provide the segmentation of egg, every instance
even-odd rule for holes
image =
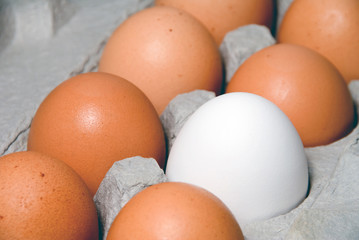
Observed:
[[[338,69],[344,77],[345,80],[348,84],[351,80],[359,79],[359,1],[355,0],[319,0],[315,1],[307,0],[295,0],[290,6],[285,15],[279,29],[277,38],[280,43],[290,43],[303,45],[316,51],[328,58]]]
[[[27,145],[28,150],[38,151],[64,161],[76,171],[84,180],[94,195],[103,178],[114,162],[129,157],[136,156],[151,157],[157,160],[160,167],[164,166],[166,154],[165,138],[161,122],[153,105],[143,92],[130,82],[120,77],[105,73],[90,72],[75,76],[63,82],[50,92],[40,105],[32,121],[29,133]]]
[[[248,92],[260,95],[275,103],[290,119],[296,128],[302,140],[305,147],[311,147],[329,144],[345,136],[353,129],[354,117],[354,105],[348,88],[343,78],[333,64],[320,54],[310,49],[298,45],[288,44],[277,44],[258,51],[245,61],[237,70],[227,86],[226,92]]]
[[[169,7],[154,6],[138,12],[129,17],[115,30],[105,46],[99,64],[99,71],[111,73],[122,77],[132,82],[146,94],[153,104],[160,115],[171,100],[180,93],[184,93],[198,89],[213,91],[219,93],[222,87],[222,65],[220,53],[212,37],[205,27],[196,19],[184,11]]]
[[[133,197],[120,211],[113,222],[108,233],[107,240],[122,239],[145,239],[149,240],[162,239],[181,240],[185,239],[212,240],[216,239],[221,240],[239,240],[244,239],[240,228],[229,209],[216,196],[201,188],[190,184],[175,182],[166,182],[153,185],[143,190]]]
[[[221,199],[232,212],[241,227],[255,221],[266,220],[286,213],[298,206],[305,199],[308,188],[308,169],[307,160],[301,140],[295,128],[289,119],[275,104],[260,96],[249,93],[228,93],[216,97],[205,103],[191,115],[180,131],[170,151],[166,171],[169,181],[178,181],[196,185],[209,191]]]
[[[37,239],[68,240],[72,239],[83,240],[94,240],[99,239],[98,220],[95,206],[90,193],[86,185],[77,173],[63,162],[40,153],[28,151],[12,153],[0,157],[0,167],[1,171],[0,184],[0,239]]]
[[[155,5],[164,6],[172,6],[183,10],[191,14],[204,24],[211,33],[215,40],[218,46],[222,43],[223,39],[227,33],[241,26],[252,24],[264,25],[272,29],[274,10],[274,1],[270,0],[195,0],[197,1],[189,0],[155,0]]]

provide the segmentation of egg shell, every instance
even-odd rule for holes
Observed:
[[[45,240],[50,239],[57,240],[96,240],[99,236],[97,215],[95,206],[90,193],[86,185],[80,177],[67,165],[61,161],[36,152],[17,152],[6,155],[0,158],[0,167],[1,171],[0,184],[0,239],[30,239]]]
[[[286,213],[296,207],[305,198],[308,187],[308,168],[303,146],[299,136],[289,119],[276,105],[260,96],[248,93],[229,93],[217,97],[205,103],[191,115],[179,133],[172,147],[167,164],[166,173],[170,181],[181,181],[197,185],[210,191],[222,200],[230,209],[241,226],[257,220],[263,220]]]
[[[355,0],[320,0],[316,1],[306,0],[294,0],[288,9],[280,25],[277,38],[279,42],[303,45],[316,51],[328,58],[339,70],[344,77],[347,83],[355,79],[359,79],[359,1]]]
[[[122,77],[130,81],[140,88],[148,97],[155,107],[159,115],[163,112],[169,101],[179,94],[198,89],[203,89],[220,93],[222,86],[222,64],[219,51],[212,37],[205,27],[196,19],[184,11],[169,7],[154,6],[138,12],[124,21],[113,33],[106,44],[99,63],[99,71],[111,73]]]
[[[164,166],[166,154],[165,138],[160,120],[152,104],[142,91],[128,81],[120,77],[105,73],[97,73],[92,72],[78,75],[67,80],[57,86],[44,100],[40,105],[33,119],[30,129],[27,149],[42,152],[64,161],[76,171],[85,181],[93,194],[95,194],[103,178],[114,162],[128,157],[139,156],[155,158],[160,166]]]
[[[296,128],[302,140],[305,147],[310,147],[329,144],[345,136],[353,129],[354,123],[354,107],[350,92],[343,78],[335,66],[324,57],[318,53],[312,50],[302,46],[282,43],[267,47],[255,53],[250,57],[239,67],[227,86],[226,92],[250,92],[264,97],[276,104],[290,119]]]
[[[206,26],[214,38],[218,46],[221,44],[224,37],[228,32],[245,25],[252,24],[264,25],[272,29],[275,4],[273,0],[195,0],[197,1],[189,0],[156,0],[154,5],[163,6],[169,6],[181,9],[191,14]]]
[[[146,239],[150,240],[161,239],[181,240],[185,239],[212,240],[216,239],[221,240],[242,240],[243,236],[240,228],[234,217],[228,208],[215,196],[209,192],[199,187],[185,183],[171,182],[166,182],[153,185],[141,191],[130,200],[119,213],[112,224],[106,240],[121,239]]]

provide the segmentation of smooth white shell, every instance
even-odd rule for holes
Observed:
[[[302,142],[295,128],[285,114],[273,103],[257,95],[237,92],[225,94],[210,100],[200,107],[186,122],[175,141],[170,153],[167,165],[166,173],[170,181],[179,181],[195,184],[209,190],[220,198],[232,211],[240,225],[259,220],[265,220],[286,213],[296,207],[302,202],[306,195],[308,188],[308,165]]]

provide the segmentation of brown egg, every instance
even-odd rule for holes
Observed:
[[[145,9],[132,15],[115,30],[104,49],[99,65],[99,71],[118,75],[130,81],[140,88],[149,98],[154,105],[158,113],[161,114],[169,102],[178,94],[200,89],[210,90],[219,93],[222,85],[222,65],[219,51],[212,37],[205,27],[192,16],[180,10],[173,8],[159,6]]]
[[[186,11],[194,16],[204,24],[211,33],[218,45],[220,45],[226,33],[244,25],[253,24],[265,25],[271,29],[273,21],[274,3],[272,0],[195,0],[197,1],[189,0],[155,0],[155,5],[170,6],[175,7]]]
[[[328,144],[343,137],[353,128],[354,116],[354,108],[351,96],[347,86],[339,72],[326,58],[314,51],[298,45],[288,44],[278,44],[263,49],[255,53],[240,66],[227,86],[226,92],[250,92],[264,97],[276,104],[289,118],[297,130],[302,140],[305,147],[309,147]]]
[[[0,239],[54,240],[94,240],[99,238],[97,213],[91,194],[82,179],[67,165],[61,161],[39,153],[30,152],[19,152],[6,155],[0,158],[0,167],[1,171],[0,184]]]
[[[158,116],[153,106],[146,96],[135,85],[120,77],[105,73],[85,73],[71,78],[57,86],[44,100],[39,107],[32,121],[28,139],[28,149],[42,152],[64,161],[76,171],[85,181],[92,193],[95,194],[101,181],[114,162],[125,158],[134,156],[153,157],[163,168],[166,154],[164,132]]]
[[[239,240],[243,239],[243,235],[239,226],[229,209],[216,196],[205,190],[196,186],[185,183],[173,182],[167,182],[154,185],[147,188],[136,195],[129,201],[119,213],[112,224],[108,233],[107,240],[122,239],[132,239],[130,240],[143,239],[152,240],[159,239],[182,240],[184,239],[211,240],[217,239],[222,240]]]
[[[284,17],[278,32],[278,41],[285,43],[293,43],[302,45],[312,49],[320,53],[329,59],[337,68],[342,74],[347,83],[355,79],[359,79],[359,0],[295,0],[288,9]]]

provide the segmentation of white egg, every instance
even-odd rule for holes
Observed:
[[[265,220],[286,213],[299,205],[306,196],[308,185],[308,165],[302,142],[296,130],[290,120],[276,105],[262,97],[254,94],[237,92],[222,95],[215,98],[202,105],[186,122],[175,141],[170,153],[166,169],[166,173],[170,181],[177,181],[190,183],[203,187],[219,197],[231,210],[240,225],[244,225],[257,220]]]

